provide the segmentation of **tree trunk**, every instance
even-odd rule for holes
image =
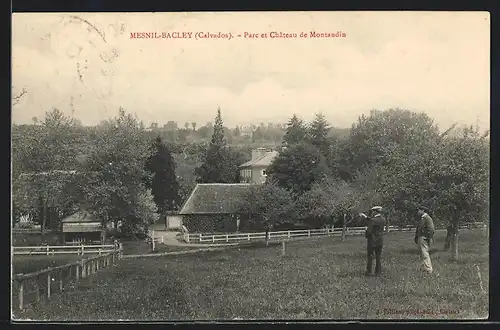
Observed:
[[[101,244],[105,244],[106,239],[106,235],[108,219],[108,214],[106,211],[104,218],[101,223]]]
[[[386,217],[386,233],[389,233],[389,217]]]
[[[342,229],[342,241],[345,241],[346,229],[348,228],[346,228],[347,226],[346,215],[344,212],[343,216]]]
[[[42,220],[40,225],[41,227],[41,239],[42,243],[45,242],[45,232],[47,220],[47,203],[46,199],[42,199]]]
[[[458,224],[456,224],[453,232],[451,246],[451,259],[454,260],[458,260],[458,255],[459,257],[458,250],[458,241],[459,235],[458,228]]]

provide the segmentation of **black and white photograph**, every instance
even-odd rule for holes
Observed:
[[[489,12],[375,11],[299,11],[295,12],[100,12],[16,13],[12,14],[11,241],[11,321],[54,322],[135,321],[190,322],[401,320],[485,320],[489,317],[490,169],[490,16]]]

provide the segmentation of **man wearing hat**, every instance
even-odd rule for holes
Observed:
[[[420,218],[416,229],[415,238],[415,243],[419,245],[421,258],[424,271],[429,274],[433,272],[432,264],[429,253],[429,249],[431,244],[432,244],[434,232],[434,226],[433,219],[429,215],[429,210],[423,206],[418,206],[418,214]]]
[[[375,274],[376,276],[380,275],[381,271],[381,256],[383,244],[384,228],[386,224],[386,219],[381,215],[382,207],[378,206],[373,206],[370,211],[370,217],[369,217],[362,213],[360,214],[363,218],[368,219],[367,228],[365,232],[365,236],[367,240],[367,269],[365,275],[369,276],[372,275],[372,270],[373,254],[375,254],[376,263],[375,270]]]

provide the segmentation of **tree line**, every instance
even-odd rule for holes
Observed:
[[[428,115],[401,109],[390,109],[385,111],[372,110],[369,116],[362,116],[353,124],[347,137],[339,139],[328,137],[329,125],[322,114],[317,114],[313,122],[307,124],[294,115],[288,123],[279,155],[267,171],[268,177],[265,185],[253,188],[241,202],[240,212],[272,227],[284,222],[304,221],[318,226],[355,223],[361,220],[355,215],[375,205],[382,205],[391,225],[415,224],[418,205],[428,206],[438,225],[452,226],[454,230],[454,254],[458,254],[458,224],[462,221],[483,221],[488,224],[489,184],[489,131],[481,132],[477,126],[459,127],[455,124],[443,133]]]
[[[281,140],[272,146],[280,152],[267,171],[268,177],[266,184],[249,189],[248,196],[239,204],[240,213],[250,215],[248,219],[265,224],[269,228],[284,223],[304,222],[316,227],[357,222],[356,214],[375,204],[382,205],[391,224],[402,225],[414,222],[417,204],[424,204],[430,208],[437,222],[456,225],[461,221],[482,221],[488,218],[489,182],[489,134],[474,126],[460,127],[454,125],[443,133],[428,115],[400,109],[391,109],[384,111],[373,110],[368,116],[361,116],[346,133],[331,126],[323,114],[318,113],[310,124],[295,115],[285,124]],[[228,183],[239,182],[238,166],[250,159],[252,144],[242,145],[231,143],[219,108],[211,129],[211,140],[190,143],[172,142],[157,132],[146,129],[139,119],[120,108],[118,116],[93,127],[84,127],[76,120],[55,109],[35,125],[14,125],[12,137],[13,210],[16,214],[31,213],[46,226],[61,226],[58,220],[82,206],[99,216],[104,225],[111,221],[123,220],[125,232],[131,234],[147,231],[147,225],[172,210],[179,208],[197,183]],[[74,174],[49,174],[55,170],[75,170]]]

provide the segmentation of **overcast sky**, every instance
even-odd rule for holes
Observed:
[[[199,126],[213,120],[217,106],[221,107],[224,123],[229,126],[264,122],[285,123],[294,112],[308,121],[315,112],[323,112],[334,126],[348,127],[362,114],[374,109],[397,107],[429,113],[443,129],[453,123],[474,124],[478,121],[483,129],[489,128],[490,56],[489,14],[485,12],[359,12],[253,13],[152,13],[13,14],[13,31],[13,95],[25,88],[28,93],[13,108],[13,122],[28,124],[33,116],[43,117],[44,113],[55,106],[69,115],[73,109],[76,117],[90,125],[117,114],[120,106],[134,113],[147,124],[154,121],[162,125],[171,119],[183,126],[185,122],[197,121]],[[233,39],[130,39],[130,32],[210,32],[220,32],[233,33]],[[310,32],[344,32],[346,38],[248,39],[235,37],[245,32],[268,33],[273,31],[293,33]]]

